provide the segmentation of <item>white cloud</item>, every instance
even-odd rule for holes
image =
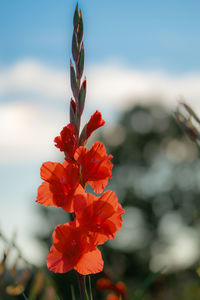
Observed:
[[[195,74],[173,75],[157,70],[148,71],[140,70],[136,70],[128,68],[123,65],[111,65],[96,66],[91,66],[89,69],[89,73],[88,77],[89,81],[89,85],[88,98],[100,104],[101,103],[119,108],[123,108],[133,104],[134,102],[139,100],[144,103],[150,101],[154,98],[167,105],[175,107],[177,103],[177,99],[184,97],[188,102],[197,105],[197,102],[200,97],[200,72]]]
[[[69,92],[69,86],[68,82],[67,77],[64,71],[51,68],[36,61],[32,60],[26,60],[17,63],[9,67],[0,70],[0,96],[3,96],[12,92],[12,96],[14,93],[18,94],[22,93],[27,92],[31,94],[37,94],[41,96],[58,98],[65,96],[68,90]]]
[[[36,61],[30,61],[22,61],[8,68],[0,69],[0,128],[2,129],[0,135],[0,141],[1,153],[0,162],[24,161],[25,160],[42,160],[46,154],[55,155],[55,148],[53,147],[53,140],[68,120],[69,107],[65,104],[70,98],[71,93],[69,83],[69,74],[63,70],[56,70],[48,66],[43,65]],[[139,99],[142,102],[149,101],[154,98],[158,99],[165,104],[175,107],[178,99],[182,96],[192,105],[194,109],[199,109],[198,99],[200,98],[200,72],[195,74],[186,74],[181,76],[168,74],[160,71],[155,71],[133,70],[121,64],[111,64],[107,64],[88,66],[87,71],[88,87],[86,107],[91,111],[98,109],[102,111],[105,117],[107,111],[111,115],[125,108]],[[9,102],[4,101],[9,97]]]
[[[0,105],[0,128],[2,129],[0,135],[0,146],[1,150],[0,163],[8,163],[31,162],[52,159],[56,154],[55,147],[53,147],[53,143],[54,137],[58,135],[65,123],[65,116],[64,112],[29,102],[21,101],[15,101],[17,102]]]

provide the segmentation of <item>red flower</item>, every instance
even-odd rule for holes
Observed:
[[[100,290],[109,290],[115,292],[110,294],[109,294],[106,299],[120,299],[124,300],[125,299],[126,289],[126,285],[121,281],[117,282],[116,284],[112,283],[110,279],[104,278],[100,278],[97,282],[97,288]]]
[[[106,300],[120,300],[121,298],[116,295],[117,294],[111,293],[107,295]]]
[[[70,124],[68,124],[68,125],[64,127],[62,131],[60,132],[60,136],[57,136],[54,140],[55,144],[56,142],[55,146],[61,150],[59,151],[64,151],[67,158],[73,158],[74,153],[78,145],[75,134],[75,129],[74,125]]]
[[[102,278],[98,279],[96,284],[98,289],[101,290],[112,290],[113,288],[113,284],[110,279],[105,278]]]
[[[37,202],[46,206],[52,206],[61,207],[65,210],[69,212],[74,212],[74,202],[79,200],[82,194],[84,194],[84,190],[79,183],[80,179],[79,178],[79,169],[76,164],[70,163],[65,161],[63,164],[51,162],[46,162],[42,165],[41,170],[41,177],[45,182],[42,183],[38,189]]]
[[[91,242],[97,245],[103,244],[106,241],[115,237],[116,233],[121,227],[123,222],[121,216],[124,212],[124,210],[118,202],[116,194],[112,191],[106,191],[102,196],[98,197],[91,194],[85,194],[86,200],[85,202],[80,200],[79,202],[77,201],[75,205],[76,218],[77,226],[84,228],[91,240]]]
[[[125,286],[124,282],[120,281],[115,284],[116,292],[117,293],[120,295],[124,296],[126,293],[126,284]]]
[[[105,122],[102,118],[102,116],[100,112],[98,111],[96,111],[91,117],[89,121],[86,126],[86,139],[88,139],[93,132],[97,129],[105,124]]]
[[[89,150],[83,146],[80,146],[76,151],[74,155],[74,158],[78,163],[81,167],[82,180],[83,185],[87,184],[87,183],[91,185],[96,193],[101,193],[107,184],[108,180],[108,179],[112,178],[111,173],[112,175],[112,169],[113,165],[110,161],[111,158],[112,160],[112,155],[108,155],[107,156],[105,147],[102,143],[98,142],[95,142],[92,147],[91,150]]]
[[[79,273],[83,275],[94,274],[102,271],[103,267],[103,262],[101,252],[94,246],[88,245],[86,236],[83,233],[80,228],[74,227],[74,221],[66,224],[57,226],[53,234],[53,245],[51,248],[47,258],[47,265],[50,270],[56,273],[65,273],[73,269],[74,269]]]

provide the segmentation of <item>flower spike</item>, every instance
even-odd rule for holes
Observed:
[[[80,134],[81,120],[82,114],[85,106],[86,92],[86,78],[82,79],[84,71],[85,52],[83,41],[83,23],[82,14],[77,4],[74,15],[73,24],[74,26],[72,38],[72,60],[70,60],[70,77],[72,96],[70,103],[70,123],[63,128],[58,136],[54,139],[55,145],[60,151],[64,153],[63,163],[53,162],[46,162],[42,165],[40,174],[43,181],[39,187],[36,202],[48,207],[50,206],[59,207],[69,213],[72,213],[73,221],[56,227],[53,234],[53,244],[47,258],[47,265],[50,270],[56,273],[64,273],[73,269],[79,273],[79,280],[82,275],[94,274],[102,271],[103,267],[103,261],[100,250],[96,247],[105,243],[109,239],[113,239],[123,224],[122,217],[124,210],[119,203],[116,194],[112,191],[104,191],[109,179],[112,179],[112,171],[113,165],[111,161],[113,155],[108,155],[105,147],[101,142],[97,141],[92,145],[91,149],[86,148],[87,142],[93,132],[105,124],[101,114],[98,110],[92,115]],[[103,195],[96,196],[85,191],[87,184],[91,185],[96,193]],[[85,292],[81,290],[82,300]]]

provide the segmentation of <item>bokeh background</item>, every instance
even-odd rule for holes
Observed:
[[[112,180],[108,188],[115,190],[126,211],[123,228],[115,240],[108,242],[103,251],[106,264],[106,271],[116,280],[124,280],[129,286],[131,295],[151,273],[161,271],[166,274],[148,293],[154,294],[154,299],[164,299],[172,293],[176,299],[197,299],[200,292],[197,271],[200,254],[200,170],[199,153],[195,145],[186,137],[173,118],[173,113],[179,100],[183,100],[190,104],[196,112],[200,113],[200,23],[199,14],[200,4],[196,1],[135,1],[129,0],[123,1],[105,0],[99,1],[79,0],[79,6],[82,10],[85,28],[84,36],[85,50],[85,74],[87,78],[87,99],[83,123],[87,121],[92,113],[97,109],[101,111],[106,124],[95,137],[103,141],[114,156],[113,162],[115,166]],[[16,234],[16,240],[24,255],[29,261],[38,265],[44,265],[48,248],[49,239],[53,226],[67,221],[67,216],[52,209],[44,209],[35,203],[37,189],[41,182],[39,173],[41,164],[45,161],[62,161],[63,157],[54,146],[53,140],[69,120],[69,102],[71,94],[69,78],[69,63],[71,55],[72,20],[76,2],[71,0],[16,1],[1,0],[0,7],[0,173],[1,204],[0,209],[0,229],[8,239]],[[179,295],[185,285],[189,291],[185,292],[187,298]],[[0,243],[0,256],[3,252],[4,243]],[[179,291],[176,295],[170,291]]]

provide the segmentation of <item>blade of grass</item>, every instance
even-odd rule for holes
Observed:
[[[135,295],[133,299],[135,300],[139,300],[143,299],[144,296],[148,289],[155,280],[161,273],[165,268],[163,268],[161,269],[157,272],[149,275],[143,283],[141,288],[140,292]]]
[[[72,300],[76,300],[75,293],[73,285],[71,285],[71,290]]]
[[[25,294],[24,291],[22,294],[25,300],[29,300],[28,299]]]

